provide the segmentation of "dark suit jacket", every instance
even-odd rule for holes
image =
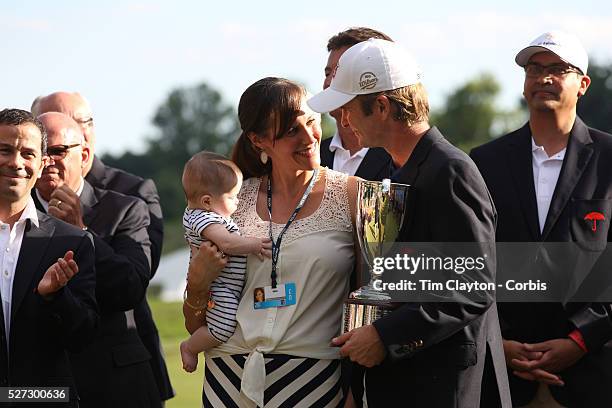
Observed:
[[[415,407],[478,407],[485,356],[489,355],[496,364],[499,374],[498,383],[504,406],[510,406],[509,395],[497,315],[492,293],[476,301],[453,291],[447,303],[405,303],[389,315],[373,322],[387,350],[389,361],[366,371],[366,385],[369,407],[393,406],[402,400]],[[437,242],[446,243],[461,242],[494,243],[495,211],[483,180],[469,157],[446,141],[437,128],[431,128],[420,140],[406,163],[392,177],[393,181],[410,185],[405,217],[397,242]],[[484,269],[482,278],[488,281],[494,280],[494,263],[489,262],[489,267]]]
[[[144,179],[119,169],[107,166],[96,156],[94,157],[92,168],[85,178],[88,183],[95,187],[107,190],[115,191],[125,195],[137,197],[145,201],[149,211],[150,223],[147,230],[151,244],[151,278],[155,274],[161,256],[163,240],[163,218],[159,198],[155,184],[151,179]]]
[[[94,157],[93,165],[86,179],[92,186],[118,192],[130,196],[137,197],[145,201],[149,210],[150,224],[147,229],[151,243],[151,279],[154,275],[160,262],[163,240],[163,221],[162,212],[156,187],[154,182],[106,165],[99,158]],[[147,299],[144,297],[140,304],[134,309],[134,315],[139,335],[147,348],[152,357],[150,361],[158,386],[161,399],[166,400],[174,396],[168,373],[161,349],[161,345],[159,337]]]
[[[84,222],[94,239],[96,259],[96,298],[100,308],[100,327],[93,343],[82,351],[71,355],[71,361],[83,407],[143,406],[158,407],[160,402],[154,377],[149,362],[150,356],[139,337],[133,323],[130,324],[132,310],[144,298],[150,275],[150,245],[146,229],[149,223],[148,209],[142,200],[107,190],[95,189],[85,181],[80,197]]]
[[[375,181],[380,181],[385,178],[391,178],[392,160],[388,153],[383,148],[377,147],[369,149],[363,159],[355,174],[355,176],[368,180]],[[332,138],[329,138],[322,141],[320,148],[321,164],[333,170],[335,152],[331,152],[329,148]]]
[[[71,387],[71,399],[77,399],[76,391],[67,351],[76,351],[84,348],[94,338],[98,321],[97,307],[94,294],[95,286],[94,251],[92,240],[88,233],[38,211],[39,228],[28,221],[21,246],[13,284],[10,337],[8,350],[2,307],[0,309],[0,386],[40,386]],[[58,258],[63,257],[68,250],[74,251],[74,257],[80,271],[48,302],[34,291],[46,271]]]
[[[580,119],[576,118],[569,140],[561,171],[542,233],[540,233],[532,167],[532,155],[531,132],[528,124],[517,130],[473,150],[471,155],[481,171],[494,200],[498,213],[497,242],[576,242],[590,252],[597,251],[609,256],[609,251],[604,251],[611,236],[609,225],[612,214],[612,136],[586,126]],[[603,345],[612,338],[612,326],[608,305],[596,303],[520,303],[499,305],[504,338],[533,343],[558,338],[564,338],[576,328],[581,332],[589,351],[576,365],[560,373],[566,385],[562,387],[551,387],[552,394],[560,403],[574,407],[610,407],[610,389],[612,385],[612,349]],[[533,399],[538,383],[524,381],[510,374],[513,401],[520,406]],[[591,222],[584,220],[584,215],[592,211],[603,212],[606,219],[598,222],[597,231],[591,231]],[[582,282],[583,288],[594,284],[596,264],[589,277]]]

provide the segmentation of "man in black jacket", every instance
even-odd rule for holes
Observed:
[[[359,140],[350,127],[344,127],[340,125],[341,113],[340,108],[328,113],[336,120],[336,131],[333,137],[323,140],[320,147],[321,165],[342,172],[369,180],[379,181],[385,178],[389,178],[391,173],[391,158],[383,148],[377,147],[370,148],[362,146]],[[325,74],[323,89],[327,89],[331,83],[332,74],[335,70],[340,56],[350,47],[369,38],[378,38],[392,41],[387,35],[379,31],[365,27],[353,27],[339,33],[330,38],[327,45],[329,56],[324,70]]]
[[[542,35],[517,54],[514,61],[525,70],[524,95],[530,113],[529,122],[519,129],[473,150],[471,155],[484,177],[498,212],[497,242],[568,242],[568,254],[573,245],[586,249],[583,253],[604,255],[611,236],[609,227],[612,214],[612,136],[586,126],[576,115],[576,104],[589,88],[588,55],[576,37],[562,32],[550,32]],[[599,408],[611,406],[610,389],[612,385],[612,347],[604,345],[612,338],[612,327],[608,303],[573,303],[503,304],[499,306],[513,402],[518,405],[558,406]],[[598,291],[593,286],[609,287],[610,279],[599,281],[596,270],[605,268],[604,273],[609,277],[610,261],[602,255],[593,269],[581,260],[576,271],[582,276],[573,291],[598,299]],[[592,219],[591,213],[600,214],[602,219]],[[482,405],[492,406],[488,398]],[[568,263],[574,263],[578,258],[573,256]]]
[[[399,169],[391,180],[410,185],[407,208],[398,241],[409,242],[447,243],[470,242],[490,244],[494,242],[495,212],[482,177],[469,157],[446,141],[439,131],[428,124],[428,102],[415,62],[398,44],[384,40],[372,39],[353,46],[342,55],[330,87],[307,102],[314,111],[324,112],[342,107],[342,125],[350,126],[364,146],[383,146]],[[445,302],[406,303],[373,323],[353,330],[333,340],[340,347],[341,354],[366,367],[365,384],[368,407],[392,406],[401,400],[414,407],[474,407],[479,405],[484,361],[491,358],[497,369],[497,386],[493,385],[500,396],[504,407],[510,406],[500,332],[495,305],[490,292],[480,299],[469,298],[460,292],[451,292]],[[489,282],[494,281],[494,265],[484,269],[482,278]]]
[[[2,269],[0,286],[0,387],[70,387],[70,403],[56,406],[77,406],[77,395],[73,376],[66,351],[78,351],[90,343],[95,334],[98,321],[97,308],[94,295],[95,285],[94,252],[91,237],[85,232],[61,221],[37,211],[30,193],[46,162],[46,134],[42,124],[28,112],[17,109],[0,110],[0,262]]]
[[[83,168],[83,176],[92,186],[139,198],[146,202],[149,212],[150,224],[147,230],[151,244],[151,280],[158,267],[162,251],[163,237],[163,223],[162,212],[155,183],[150,179],[145,179],[116,168],[107,166],[94,154],[96,137],[94,120],[91,108],[88,102],[79,93],[56,92],[49,95],[37,98],[33,104],[32,111],[37,114],[53,111],[64,113],[74,119],[81,128],[90,151],[90,155]],[[144,297],[141,302],[134,310],[134,316],[138,332],[151,356],[150,362],[157,384],[162,401],[172,398],[174,394],[164,359],[159,337],[147,299]]]
[[[47,129],[49,142],[48,153],[54,164],[46,167],[36,185],[34,197],[38,207],[49,214],[90,232],[94,238],[96,274],[96,298],[100,308],[100,326],[93,344],[82,351],[71,355],[71,362],[81,400],[81,407],[104,407],[127,406],[160,407],[161,403],[152,371],[149,363],[150,357],[136,331],[132,309],[139,304],[145,295],[150,273],[150,244],[146,229],[149,224],[148,210],[142,200],[111,191],[94,188],[84,180],[81,173],[89,152],[78,125],[69,116],[56,112],[49,112],[38,117]]]

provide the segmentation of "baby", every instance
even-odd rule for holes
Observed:
[[[191,373],[197,368],[198,353],[207,350],[227,341],[232,335],[236,327],[236,314],[245,279],[246,263],[246,255],[251,254],[257,255],[261,259],[265,256],[270,257],[271,241],[267,239],[240,236],[238,227],[230,217],[236,210],[238,202],[237,195],[242,185],[242,173],[234,163],[223,156],[213,153],[204,151],[194,155],[185,166],[182,178],[182,182],[188,204],[183,217],[186,239],[191,248],[199,248],[202,243],[207,240],[215,244],[223,253],[231,255],[224,269],[210,287],[210,296],[206,310],[206,326],[202,326],[180,345],[181,356],[184,370]]]

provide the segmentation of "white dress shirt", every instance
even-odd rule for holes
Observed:
[[[13,281],[26,225],[28,218],[36,227],[40,226],[34,202],[30,196],[27,203],[18,221],[11,228],[10,225],[0,221],[0,290],[4,319],[4,324],[8,347],[8,342],[10,330]]]
[[[532,136],[532,163],[535,191],[537,200],[538,216],[539,220],[540,232],[543,231],[553,194],[558,180],[565,155],[567,149],[565,148],[559,152],[549,157],[542,146],[537,146]]]
[[[370,148],[365,147],[356,152],[353,156],[350,151],[344,148],[338,132],[336,132],[333,137],[328,149],[332,152],[335,152],[334,156],[333,169],[334,170],[353,176],[354,176],[369,149]]]

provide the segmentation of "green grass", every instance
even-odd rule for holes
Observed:
[[[179,302],[172,302],[168,303],[155,299],[148,299],[158,328],[166,359],[166,362],[171,380],[176,396],[165,403],[167,408],[201,407],[201,395],[203,380],[203,367],[204,363],[202,354],[200,358],[197,371],[193,373],[188,373],[183,370],[180,356],[179,347],[180,342],[187,338],[188,334],[184,326],[182,311],[182,304]]]

